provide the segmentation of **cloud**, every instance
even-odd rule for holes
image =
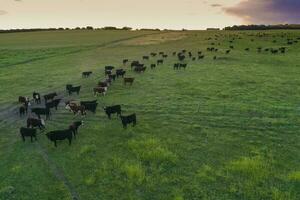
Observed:
[[[289,23],[293,24],[300,23],[300,0],[244,0],[235,6],[223,8],[224,12],[230,15],[236,16],[244,20],[244,22],[250,24],[250,23],[257,24],[272,24]]]
[[[7,14],[7,11],[3,10],[0,10],[0,15],[4,15]]]

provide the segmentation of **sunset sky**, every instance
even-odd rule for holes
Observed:
[[[119,27],[128,26],[135,28],[161,28],[180,29],[184,28],[189,29],[203,29],[209,27],[223,27],[238,24],[268,24],[291,23],[300,23],[300,0],[0,0],[0,29],[21,28],[73,27],[92,26],[96,27],[111,26],[115,26]]]

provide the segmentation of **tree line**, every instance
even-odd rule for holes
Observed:
[[[0,33],[12,33],[25,32],[29,32],[46,31],[55,31],[72,30],[119,30],[130,31],[134,29],[130,27],[124,27],[120,28],[112,26],[110,26],[99,28],[95,28],[91,26],[87,26],[88,27],[65,28],[38,28],[20,29],[0,29]],[[161,31],[161,30],[157,28],[156,29],[140,28],[142,29],[137,29],[135,30],[150,31]]]
[[[284,29],[289,30],[287,29],[293,30],[300,29],[300,24],[281,24],[277,25],[236,25],[228,27],[225,27],[224,30],[273,30]]]

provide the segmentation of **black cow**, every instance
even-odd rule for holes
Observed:
[[[105,70],[112,70],[116,67],[113,66],[105,66]]]
[[[36,114],[40,120],[42,118],[39,116],[44,115],[46,116],[46,119],[50,119],[51,111],[50,113],[50,108],[48,107],[44,108],[33,108],[32,107],[31,112]]]
[[[72,132],[74,136],[75,139],[76,137],[77,132],[78,134],[78,129],[82,124],[83,126],[83,121],[75,121],[77,122],[73,122],[69,127],[69,128]]]
[[[80,105],[85,107],[85,110],[92,111],[90,112],[95,113],[98,105],[97,100],[93,100],[95,101],[82,101],[81,100]]]
[[[28,118],[27,121],[27,128],[31,128],[29,127],[33,128],[37,127],[41,130],[43,130],[45,127],[45,123],[43,119]]]
[[[157,61],[157,65],[165,63],[164,62],[164,60],[160,59],[158,60]]]
[[[92,71],[85,71],[87,72],[82,72],[82,77],[84,78],[88,78],[92,73]]]
[[[124,65],[130,60],[127,59],[123,59],[123,65]]]
[[[198,56],[199,61],[200,59],[204,59],[204,55],[200,55],[202,56]]]
[[[134,80],[134,78],[124,78],[124,84],[125,86],[128,82],[131,86],[133,84]]]
[[[140,64],[139,61],[132,61],[131,64],[131,68],[132,68]]]
[[[57,94],[58,93],[54,92],[52,93],[51,93],[44,95],[45,103],[49,100],[53,100],[55,96],[56,98]]]
[[[41,102],[41,97],[39,93],[35,92],[33,92],[33,98],[35,102],[35,103],[40,104]]]
[[[122,69],[117,69],[116,72],[117,79],[119,76],[124,77],[124,76],[126,73],[126,71]]]
[[[145,72],[147,67],[136,67],[135,66],[134,71],[139,73],[144,72]]]
[[[46,107],[49,108],[55,108],[57,111],[57,108],[61,100],[62,99],[56,99],[50,102],[46,103]]]
[[[23,140],[25,143],[25,137],[31,137],[31,143],[33,140],[34,137],[37,142],[37,138],[36,133],[37,133],[36,129],[32,128],[27,128],[23,127],[21,128],[20,129],[20,133]]]
[[[72,134],[73,134],[71,129],[66,129],[68,130],[61,130],[48,132],[46,135],[50,141],[54,142],[55,147],[57,147],[57,142],[55,141],[59,140],[63,140],[68,139],[69,141],[69,145],[71,145],[72,137],[73,137]]]
[[[118,116],[122,115],[121,114],[121,106],[119,105],[116,105],[112,106],[108,106],[103,108],[109,119],[111,119],[111,114],[117,113]]]
[[[143,60],[149,60],[149,56],[143,56]]]
[[[134,127],[136,124],[136,115],[135,113],[127,116],[124,116],[120,115],[121,120],[123,125],[123,128],[127,128],[127,125],[131,123],[132,123]]]
[[[81,86],[77,86],[75,87],[71,85],[67,85],[66,88],[68,92],[69,96],[70,95],[75,92],[78,94],[76,95],[79,95],[81,88]]]
[[[150,65],[151,69],[152,69],[156,68],[156,64],[152,64]]]

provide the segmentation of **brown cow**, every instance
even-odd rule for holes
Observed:
[[[125,84],[130,83],[130,85],[132,85],[134,81],[134,78],[124,78],[124,85],[127,85]]]
[[[68,110],[72,111],[74,114],[74,115],[80,113],[82,114],[80,115],[86,115],[85,107],[81,105],[77,105],[76,103],[70,103],[68,104],[67,104],[65,108]]]
[[[95,97],[97,94],[103,94],[101,95],[105,96],[107,91],[107,87],[97,87],[93,89]]]

